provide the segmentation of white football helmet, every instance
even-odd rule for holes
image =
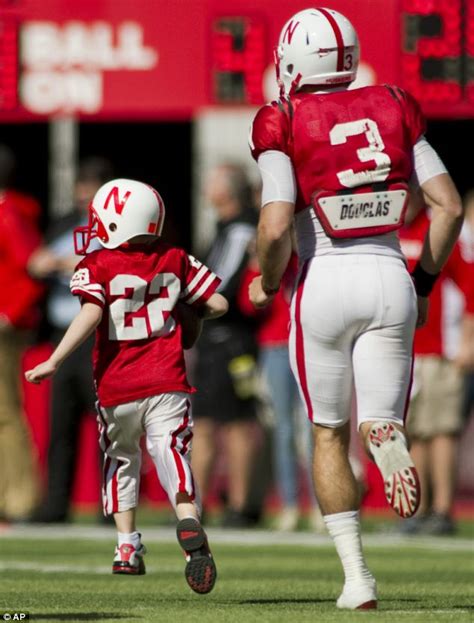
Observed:
[[[89,207],[89,224],[85,227],[80,227],[75,230],[75,247],[76,253],[81,255],[85,254],[92,239],[97,237],[101,245],[109,249],[116,248],[125,242],[138,235],[150,235],[157,236],[161,235],[165,216],[164,202],[158,192],[150,186],[141,182],[125,179],[117,179],[105,183],[96,193]]]
[[[315,8],[300,11],[288,20],[281,32],[275,56],[277,79],[283,92],[287,94],[304,85],[338,85],[352,82],[356,77],[359,58],[359,43],[357,34],[349,20],[340,13],[328,8]]]

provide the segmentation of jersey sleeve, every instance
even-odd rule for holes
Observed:
[[[273,102],[259,109],[254,119],[250,131],[249,144],[253,158],[257,160],[260,154],[269,150],[275,150],[288,154],[289,130],[289,118],[285,111],[283,103],[279,102]]]
[[[70,282],[70,288],[72,295],[81,297],[81,302],[89,302],[98,305],[103,308],[105,304],[105,289],[98,276],[99,270],[95,260],[95,254],[93,253],[82,260],[77,266]]]
[[[413,146],[426,131],[426,119],[417,100],[408,92],[398,87],[390,87],[391,92],[394,94],[402,109],[404,121],[410,138],[411,145]]]
[[[182,290],[180,296],[180,300],[186,304],[198,307],[202,305],[215,293],[222,280],[205,265],[191,255],[183,253],[183,269]]]

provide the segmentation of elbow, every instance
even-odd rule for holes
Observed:
[[[464,207],[460,198],[459,197],[458,201],[451,203],[449,209],[451,215],[456,221],[460,221],[462,222],[464,218]]]
[[[455,188],[449,188],[448,192],[446,192],[441,196],[440,207],[446,217],[455,222],[462,222],[464,218],[464,208],[461,197]]]
[[[203,318],[211,319],[220,317],[227,313],[229,308],[229,304],[227,299],[219,293],[214,293],[206,304],[205,307],[205,312]]]
[[[227,299],[221,295],[219,295],[214,309],[217,316],[221,316],[225,315],[228,311],[229,307],[229,304]]]
[[[265,222],[261,222],[258,227],[258,234],[259,238],[271,243],[277,243],[284,239],[288,235],[291,226],[291,222],[287,222],[284,220],[279,220],[274,222],[269,223]]]
[[[464,210],[462,202],[459,196],[457,199],[452,198],[448,201],[445,202],[442,206],[442,210],[444,214],[446,219],[461,227],[464,219]]]

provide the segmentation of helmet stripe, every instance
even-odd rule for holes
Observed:
[[[315,9],[325,16],[332,28],[336,39],[337,47],[337,71],[343,71],[344,63],[344,42],[342,34],[338,24],[334,18],[328,10],[323,8]]]

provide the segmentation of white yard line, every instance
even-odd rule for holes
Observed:
[[[302,532],[284,533],[260,530],[225,530],[217,528],[208,528],[208,534],[213,544],[223,544],[245,546],[297,545],[307,547],[333,546],[329,536]],[[45,526],[23,525],[10,526],[2,525],[0,529],[0,539],[13,539],[70,540],[79,539],[102,540],[115,541],[115,531],[113,527],[69,525],[49,525]],[[431,537],[404,537],[396,535],[366,534],[363,539],[366,547],[408,548],[429,549],[441,551],[469,551],[474,552],[474,540],[455,538]],[[174,528],[144,528],[142,532],[144,541],[148,543],[163,542],[176,543],[176,537]]]
[[[57,564],[33,562],[23,562],[11,561],[9,562],[0,562],[0,572],[23,571],[31,571],[37,573],[51,574],[56,573],[66,573],[92,575],[112,575],[112,564],[99,566],[95,565]],[[147,566],[147,571],[151,573],[155,572],[177,572],[181,570],[182,566],[177,564],[172,566],[170,565],[166,566],[160,565],[159,569],[153,567]]]

